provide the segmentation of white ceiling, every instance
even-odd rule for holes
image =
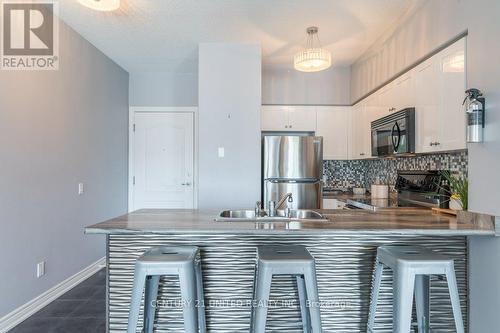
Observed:
[[[165,71],[183,73],[192,73],[197,71],[198,42],[261,42],[264,64],[280,66],[291,66],[293,54],[302,48],[306,39],[305,27],[314,25],[319,27],[319,36],[323,46],[332,52],[334,66],[350,65],[379,37],[402,17],[409,14],[421,0],[123,0],[120,10],[109,13],[94,11],[82,6],[75,0],[60,0],[60,17],[93,44],[129,72],[150,71]]]

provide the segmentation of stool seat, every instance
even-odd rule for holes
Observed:
[[[206,327],[204,309],[204,298],[200,255],[197,246],[179,246],[173,247],[163,246],[149,249],[138,258],[135,265],[134,278],[127,333],[136,333],[142,297],[144,290],[144,333],[153,333],[156,300],[161,276],[170,275],[175,275],[179,277],[183,309],[185,333],[206,333]]]
[[[377,249],[377,255],[373,280],[373,285],[368,323],[368,332],[372,332],[375,319],[376,309],[384,266],[391,268],[393,272],[393,333],[410,333],[413,301],[415,295],[415,300],[419,332],[428,332],[430,327],[430,275],[445,275],[447,280],[457,333],[464,333],[464,329],[453,259],[420,246],[382,246]]]
[[[448,268],[453,267],[453,259],[423,247],[415,246],[382,246],[377,249],[377,256],[378,260],[388,267],[394,270],[401,269],[410,269],[415,274],[420,274],[445,275]]]
[[[267,307],[273,275],[291,275],[296,277],[303,328],[304,332],[309,333],[318,333],[322,332],[320,311],[315,268],[315,261],[313,257],[305,247],[301,246],[261,246],[257,248],[257,262],[255,270],[254,289],[254,303],[260,306],[252,306],[251,329],[251,333],[264,333],[265,331],[267,312]]]
[[[136,265],[143,267],[146,269],[155,267],[155,264],[161,266],[166,269],[167,266],[171,266],[173,267],[184,264],[190,264],[194,262],[196,258],[198,252],[198,248],[193,246],[172,247],[168,247],[156,247],[148,250],[139,257],[136,262]]]
[[[302,275],[311,270],[314,270],[315,261],[309,252],[305,247],[297,246],[262,246],[257,248],[257,257],[259,268],[268,270],[272,275]]]
[[[257,250],[257,255],[259,260],[264,263],[268,261],[275,263],[278,261],[285,261],[288,263],[296,263],[294,262],[303,263],[301,262],[308,263],[315,260],[314,259],[306,248],[302,246],[260,246]]]

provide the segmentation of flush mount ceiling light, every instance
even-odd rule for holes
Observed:
[[[119,8],[120,6],[120,0],[78,0],[80,4],[81,4],[89,8],[100,11],[113,11]]]
[[[318,27],[310,27],[306,30],[308,35],[307,39],[306,48],[302,51],[298,53],[294,56],[294,68],[299,71],[308,72],[315,72],[323,70],[329,68],[331,65],[331,52],[325,49],[321,48],[321,46],[318,35]]]

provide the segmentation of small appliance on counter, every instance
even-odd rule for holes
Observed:
[[[374,199],[385,199],[389,198],[389,187],[388,185],[378,184],[372,184],[371,187],[371,198]]]
[[[289,208],[296,209],[317,209],[321,208],[322,196],[322,185],[321,178],[323,174],[323,138],[314,136],[284,135],[263,135],[262,197],[265,209],[268,209],[268,205],[270,201],[278,202],[282,197],[288,193],[292,193],[293,201],[289,203]]]
[[[449,196],[443,183],[444,179],[441,175],[440,171],[398,171],[397,180],[395,186],[397,193],[397,197],[389,195],[387,198],[378,198],[373,196],[373,192],[371,198],[361,199],[351,199],[347,200],[346,208],[351,209],[362,209],[375,211],[382,208],[402,208],[406,207],[439,208],[448,208]]]
[[[371,123],[371,133],[372,155],[374,157],[380,157],[398,155],[407,155],[415,153],[415,108],[407,108],[376,120]]]

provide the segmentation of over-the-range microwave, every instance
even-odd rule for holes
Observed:
[[[410,154],[415,154],[415,108],[407,108],[371,122],[371,133],[372,155],[380,157]]]

